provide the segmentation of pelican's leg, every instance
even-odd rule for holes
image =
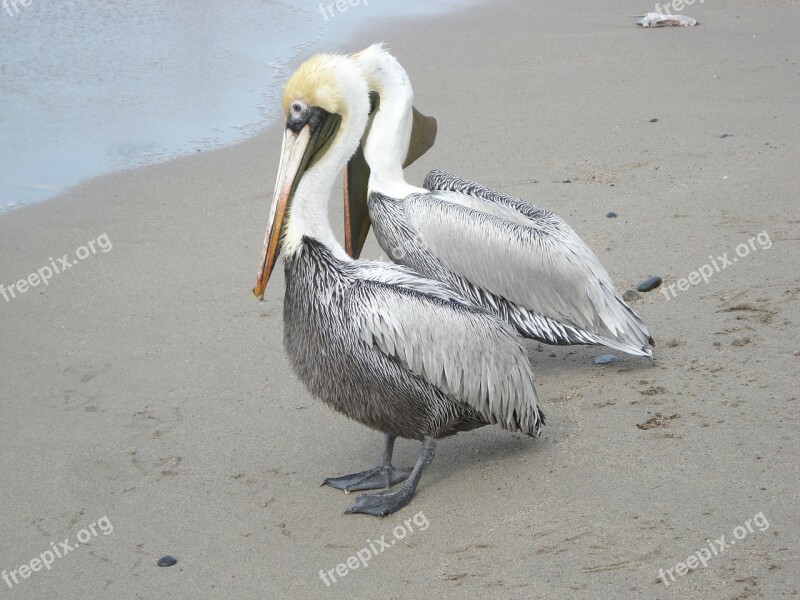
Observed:
[[[361,495],[353,505],[345,513],[363,513],[381,517],[395,512],[409,503],[414,495],[423,471],[433,460],[435,448],[435,441],[433,437],[426,437],[421,448],[418,460],[410,475],[398,490],[378,493]]]
[[[363,490],[388,488],[408,478],[413,470],[407,468],[401,469],[394,468],[391,463],[394,445],[396,437],[386,434],[385,443],[381,465],[370,470],[339,477],[325,479],[322,485],[328,485],[346,492]]]

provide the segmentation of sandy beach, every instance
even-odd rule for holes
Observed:
[[[623,292],[653,274],[665,283],[632,303],[656,338],[655,361],[622,356],[610,366],[592,363],[608,349],[527,344],[548,425],[538,440],[488,427],[442,441],[411,505],[384,519],[342,513],[356,498],[320,485],[324,478],[373,467],[382,444],[379,434],[334,413],[309,395],[292,373],[282,347],[283,273],[278,269],[261,304],[251,294],[277,167],[282,127],[276,125],[235,146],[95,179],[56,198],[0,216],[0,285],[29,281],[0,298],[3,367],[0,379],[0,571],[18,577],[0,581],[0,599],[510,598],[577,599],[789,598],[800,593],[798,394],[799,231],[797,2],[705,1],[679,11],[699,19],[699,27],[643,30],[628,16],[653,10],[649,3],[528,2],[503,0],[431,19],[377,22],[335,50],[348,52],[384,40],[410,73],[418,109],[439,119],[438,144],[406,172],[418,184],[430,168],[446,169],[555,211],[591,246]],[[394,464],[413,463],[419,444],[400,440]],[[364,255],[376,259],[382,253],[371,235]],[[339,201],[330,206],[337,231],[342,231]],[[167,569],[155,565],[166,554],[179,561]]]

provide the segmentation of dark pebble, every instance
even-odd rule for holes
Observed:
[[[652,290],[660,286],[662,282],[662,278],[659,276],[651,276],[638,284],[636,289],[640,292],[647,292]]]
[[[729,135],[731,134],[724,133],[720,135],[720,138],[723,139],[731,136]]]
[[[616,218],[618,215],[614,212],[612,211],[607,213],[607,218]]]
[[[653,118],[649,121],[652,123],[658,122],[658,119],[657,118]]]
[[[628,289],[623,295],[623,299],[627,302],[632,302],[640,299],[641,295],[636,290]]]
[[[610,364],[615,362],[619,359],[615,355],[611,354],[606,354],[598,356],[594,359],[594,364],[599,365]]]
[[[171,567],[177,563],[177,559],[169,555],[160,558],[157,563],[159,567]]]

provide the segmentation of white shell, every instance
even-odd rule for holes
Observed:
[[[691,17],[680,15],[665,14],[658,12],[650,12],[636,20],[637,24],[643,27],[654,27],[677,26],[689,27],[697,25],[697,21]]]

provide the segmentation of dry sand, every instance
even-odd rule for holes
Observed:
[[[250,296],[277,163],[278,127],[234,147],[92,181],[59,198],[0,217],[0,282],[6,286],[104,233],[113,245],[7,303],[0,298],[2,365],[0,439],[0,570],[12,571],[106,516],[114,531],[98,536],[10,589],[0,580],[3,598],[754,598],[796,597],[798,590],[798,242],[797,2],[708,1],[683,11],[702,21],[695,29],[641,30],[626,16],[652,9],[647,2],[496,2],[429,22],[380,23],[341,49],[348,51],[385,39],[411,73],[420,109],[439,118],[439,144],[408,173],[418,183],[428,168],[446,168],[557,211],[584,237],[623,290],[654,273],[670,284],[764,231],[772,242],[669,300],[656,289],[634,304],[657,338],[656,362],[627,358],[604,368],[591,363],[605,349],[529,346],[549,426],[537,441],[490,427],[443,441],[412,505],[386,519],[341,514],[355,498],[319,485],[323,478],[374,465],[381,437],[315,402],[292,374],[281,346],[282,273],[273,280],[263,305]],[[424,524],[327,588],[319,576],[414,517]],[[737,543],[666,587],[657,576],[724,535]],[[413,461],[418,444],[400,442],[396,465]],[[165,553],[179,558],[172,568],[155,567]],[[763,524],[736,541],[748,519]],[[380,255],[373,239],[366,254]]]

